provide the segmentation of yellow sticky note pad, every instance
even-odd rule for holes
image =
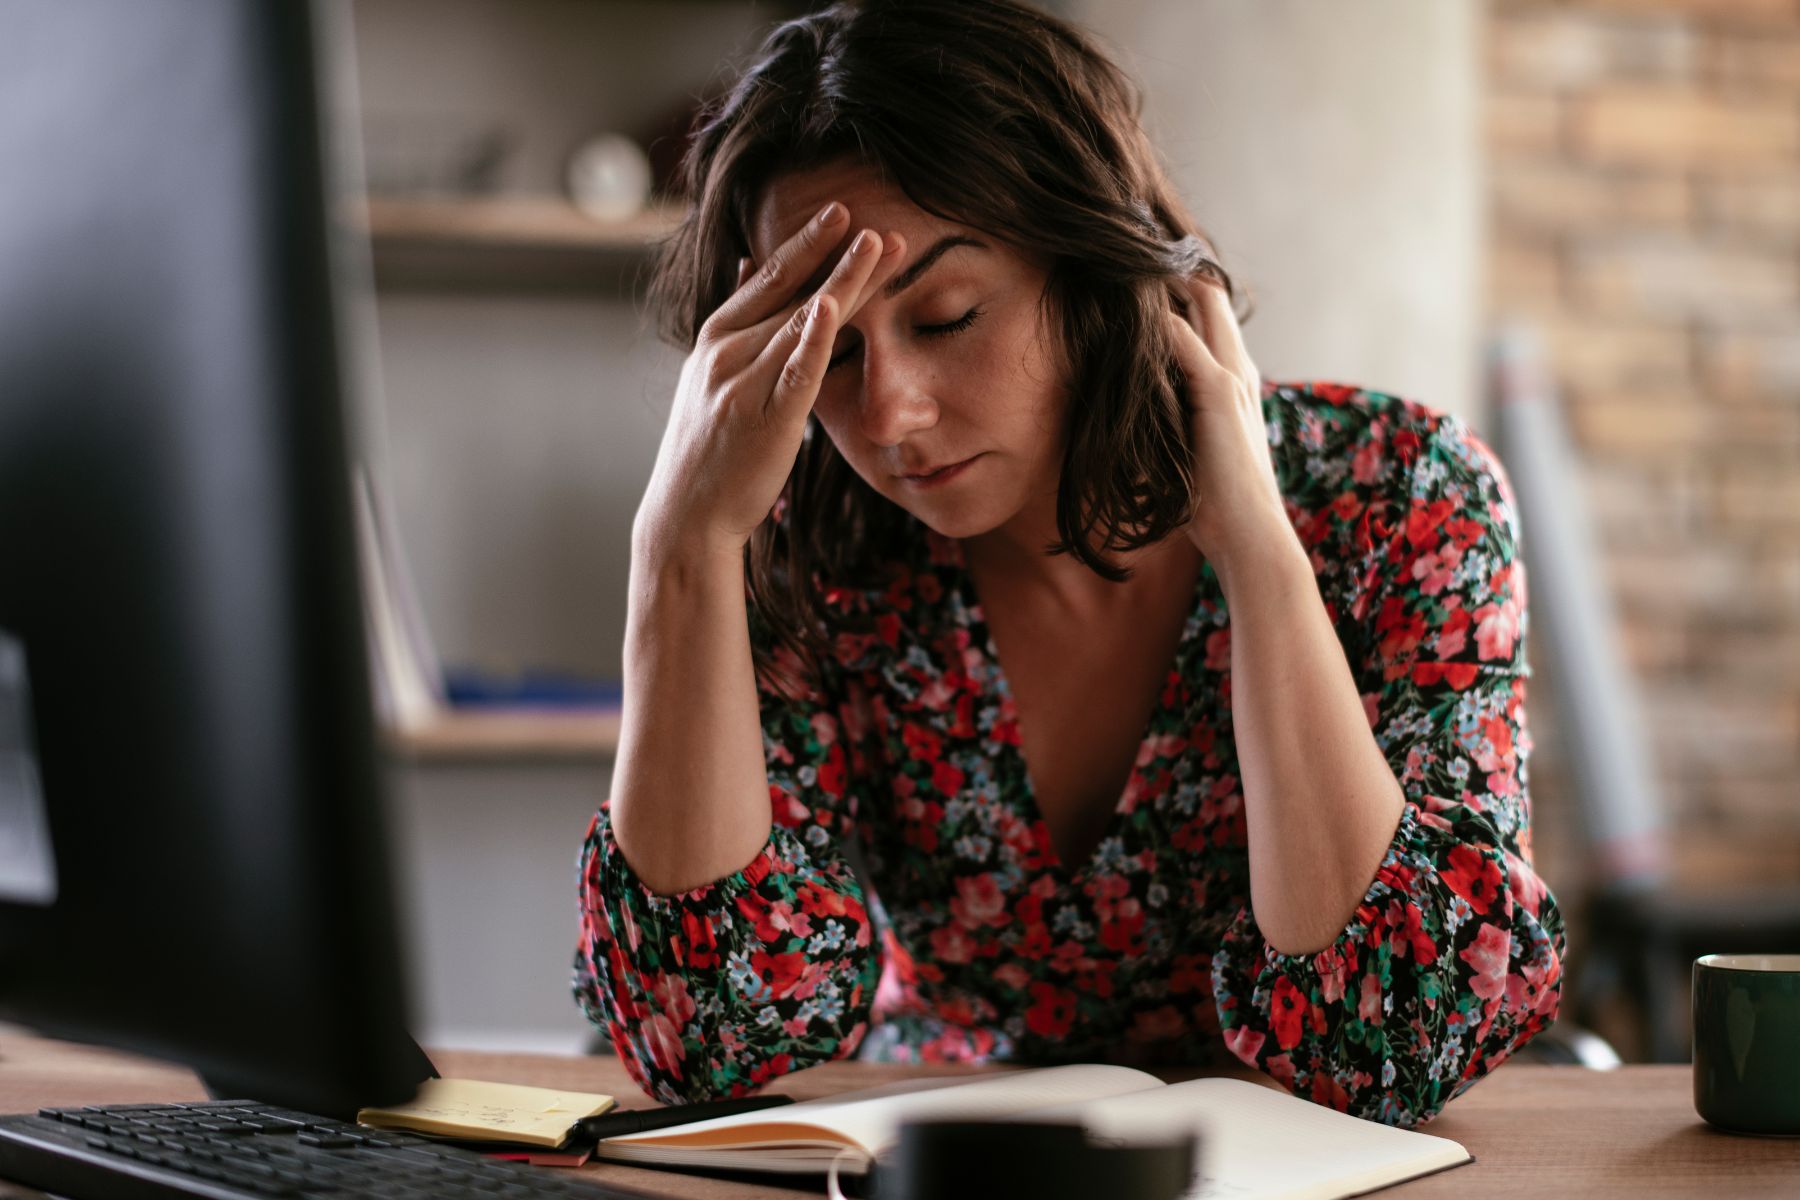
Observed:
[[[363,1108],[357,1114],[358,1122],[373,1128],[411,1131],[450,1137],[515,1142],[552,1147],[562,1145],[579,1119],[608,1112],[615,1104],[613,1096],[472,1080],[435,1078],[426,1080],[411,1103],[387,1108]]]

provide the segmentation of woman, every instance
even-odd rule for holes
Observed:
[[[1530,862],[1524,709],[1525,588],[1503,470],[1466,425],[1424,405],[1342,385],[1263,383],[1239,336],[1232,285],[1155,162],[1129,81],[1074,28],[1004,0],[870,3],[835,7],[784,25],[698,132],[684,162],[692,209],[661,260],[653,294],[671,338],[691,350],[634,531],[623,730],[610,800],[593,819],[581,856],[576,996],[645,1089],[665,1101],[755,1090],[783,1073],[833,1058],[1251,1064],[1310,1100],[1395,1125],[1422,1122],[1554,1019],[1560,988],[1563,919]]]

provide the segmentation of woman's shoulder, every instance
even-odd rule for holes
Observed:
[[[1301,509],[1381,503],[1409,507],[1448,487],[1489,493],[1510,504],[1510,487],[1497,455],[1474,428],[1459,415],[1422,401],[1365,387],[1335,381],[1265,381],[1264,410],[1270,426],[1271,453],[1279,484],[1292,505]]]

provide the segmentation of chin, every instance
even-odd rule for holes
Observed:
[[[982,535],[998,527],[998,522],[980,519],[978,515],[965,509],[951,510],[934,508],[928,511],[909,507],[909,511],[923,524],[943,537],[961,540]]]

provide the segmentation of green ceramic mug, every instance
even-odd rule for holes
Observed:
[[[1694,1099],[1698,1114],[1719,1129],[1746,1134],[1800,1136],[1800,976],[1800,954],[1712,954],[1695,959],[1692,980]]]

